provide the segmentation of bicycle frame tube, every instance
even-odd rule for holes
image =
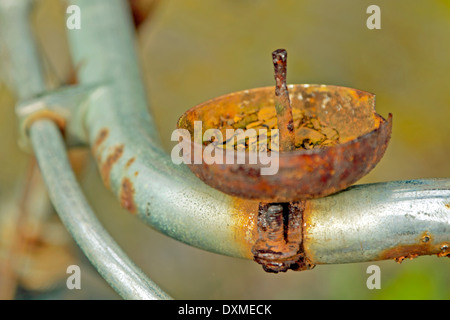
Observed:
[[[80,110],[80,115],[71,120],[81,122],[71,127],[79,131],[75,136],[84,138],[85,144],[90,146],[104,182],[116,195],[121,205],[150,226],[169,236],[191,245],[210,251],[232,256],[253,259],[252,249],[258,237],[257,220],[259,203],[228,196],[208,186],[195,177],[184,165],[175,165],[161,147],[155,123],[148,109],[146,95],[139,68],[130,13],[124,0],[77,0],[72,3],[80,7],[82,18],[81,29],[67,30],[74,64],[78,69],[79,84],[98,87]],[[384,183],[356,186],[328,197],[306,201],[302,227],[303,247],[308,259],[314,264],[341,263],[379,260],[427,254],[445,255],[450,241],[450,179],[435,179]],[[12,70],[21,74],[27,72],[20,63],[11,63]],[[77,240],[83,241],[83,234],[77,234]],[[7,46],[14,49],[14,43],[14,38]],[[49,190],[55,182],[49,178]],[[100,266],[100,273],[105,272],[106,266]],[[42,149],[42,138],[37,145]],[[41,162],[46,161],[41,152]],[[22,96],[29,98],[28,92]]]
[[[85,116],[85,125],[89,142],[105,183],[118,197],[122,205],[146,223],[169,236],[194,246],[222,254],[253,259],[251,249],[257,238],[256,221],[259,203],[231,197],[209,187],[199,180],[183,165],[174,165],[167,154],[161,149],[154,122],[148,110],[135,50],[134,34],[128,9],[122,0],[100,1],[79,0],[72,3],[79,5],[83,14],[83,25],[81,29],[68,31],[75,64],[80,65],[79,76],[81,84],[107,84],[104,88],[92,98]],[[433,247],[427,249],[410,247],[411,255],[418,251],[422,254],[438,253],[442,245],[450,241],[450,211],[446,203],[450,203],[450,180],[437,180],[383,183],[354,187],[327,198],[308,200],[304,220],[308,222],[303,229],[305,251],[313,263],[339,263],[388,259],[395,253],[407,252],[408,246],[421,245],[420,236],[426,231],[433,234]]]
[[[46,183],[49,195],[62,221],[84,253],[108,283],[125,299],[170,299],[170,297],[145,275],[127,256],[104,229],[87,203],[78,185],[69,162],[60,132],[54,122],[46,119],[34,121],[29,129],[29,133],[38,163]],[[30,0],[0,0],[0,9],[1,39],[7,50],[8,66],[11,72],[12,84],[19,99],[26,100],[45,94],[46,88],[39,57],[35,46],[29,23]]]

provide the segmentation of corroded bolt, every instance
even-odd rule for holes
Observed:
[[[293,118],[289,95],[286,82],[287,60],[287,51],[284,49],[279,49],[272,52],[274,70],[276,85],[275,94],[276,98],[275,103],[280,141],[279,140],[280,151],[291,151],[295,149],[295,138]]]
[[[255,261],[262,265],[265,271],[277,273],[286,271],[290,269],[295,270],[308,270],[314,267],[305,256],[302,244],[302,216],[304,208],[304,202],[292,202],[290,203],[260,203],[259,207],[257,223],[258,231],[258,239],[252,249]]]

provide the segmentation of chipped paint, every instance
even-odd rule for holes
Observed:
[[[98,154],[99,148],[107,138],[109,134],[109,130],[106,128],[102,128],[104,129],[101,129],[95,140],[94,144],[92,145],[92,149],[94,156],[98,157],[99,156]]]
[[[234,235],[233,241],[237,243],[241,248],[244,258],[253,259],[252,249],[257,239],[257,221],[259,202],[246,200],[232,196],[231,201],[231,211],[234,223],[235,229],[233,233]]]
[[[110,173],[114,164],[119,160],[123,153],[124,149],[124,145],[119,145],[115,147],[114,146],[113,152],[108,155],[106,159],[100,163],[100,172],[105,185],[108,188],[110,188]]]
[[[133,157],[129,159],[126,164],[125,167],[128,168],[135,162],[136,158],[134,157]]]
[[[134,196],[135,190],[133,184],[129,178],[125,177],[122,181],[121,186],[120,195],[119,195],[121,206],[126,209],[132,213],[136,213],[137,211],[137,207],[134,200]]]
[[[440,246],[440,251],[442,251],[437,254],[438,257],[449,257],[450,259],[450,254],[449,245],[450,247],[449,243],[441,243]]]
[[[399,263],[406,259],[413,259],[419,256],[426,255],[431,255],[435,254],[440,257],[450,256],[450,251],[448,251],[448,243],[434,243],[433,235],[426,230],[419,238],[418,244],[404,245],[399,245],[395,247],[388,249],[381,253],[380,257],[382,260],[389,259],[393,259]]]

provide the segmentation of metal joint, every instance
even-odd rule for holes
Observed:
[[[21,148],[28,152],[32,150],[28,132],[31,125],[36,121],[42,119],[49,119],[55,122],[63,134],[67,146],[71,147],[82,146],[86,145],[88,140],[83,121],[79,121],[84,117],[88,105],[87,101],[94,94],[100,90],[101,86],[93,85],[84,85],[80,86],[72,86],[48,92],[41,95],[30,100],[23,101],[18,103],[15,110],[19,123],[19,144]]]

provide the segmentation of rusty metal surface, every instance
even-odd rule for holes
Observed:
[[[73,3],[79,5],[84,14],[82,29],[68,31],[74,65],[79,65],[78,78],[81,85],[108,84],[93,95],[86,105],[86,112],[80,128],[84,128],[87,136],[86,144],[90,145],[93,154],[104,182],[117,197],[121,204],[150,226],[178,240],[203,249],[228,255],[251,258],[252,224],[252,212],[257,213],[258,203],[244,203],[209,187],[197,179],[187,167],[174,164],[161,146],[156,124],[148,111],[145,89],[143,85],[134,44],[134,30],[125,1],[102,1],[78,0]],[[104,12],[108,12],[107,19]],[[117,148],[123,145],[123,149]]]
[[[137,28],[147,20],[154,12],[159,3],[159,0],[128,0],[129,4],[130,5],[134,23],[136,27]]]
[[[111,237],[96,218],[77,183],[66,154],[65,146],[59,130],[52,120],[38,120],[30,127],[30,136],[38,163],[48,190],[49,196],[62,221],[86,256],[110,285],[125,299],[171,299],[168,295],[144,274],[127,256]],[[133,190],[126,190],[125,193],[129,193]]]
[[[102,165],[100,169],[101,175],[103,179],[105,185],[108,189],[110,186],[110,173],[114,164],[116,164],[123,154],[124,150],[124,146],[125,145],[121,144],[119,145],[114,147],[111,153],[108,154],[105,159],[101,161]]]
[[[206,146],[197,143],[191,139],[183,139],[181,142],[187,150],[191,150],[191,159],[190,169],[202,180],[209,185],[230,195],[267,202],[286,202],[326,196],[346,188],[354,183],[373,169],[383,155],[390,139],[392,124],[392,114],[386,120],[374,111],[374,95],[359,90],[336,86],[314,85],[289,85],[289,89],[292,108],[303,110],[307,116],[315,117],[337,129],[340,134],[341,139],[339,144],[325,148],[287,152],[279,152],[279,158],[273,159],[280,168],[275,175],[260,175],[261,168],[268,166],[259,161],[255,164],[250,164],[248,152],[238,150],[234,154],[234,161],[230,164],[215,164],[209,153],[203,153]],[[194,136],[194,121],[202,121],[203,129],[218,128],[220,116],[234,117],[238,113],[246,110],[274,105],[274,87],[266,87],[242,91],[219,97],[208,101],[187,111],[178,121],[178,127],[189,130],[190,136]],[[200,164],[194,164],[193,156],[202,153],[204,161]]]
[[[134,201],[134,194],[135,192],[134,187],[132,183],[129,179],[125,177],[122,181],[122,184],[120,194],[120,202],[122,206],[122,207],[126,209],[132,213],[136,213],[136,205]]]
[[[450,180],[446,179],[402,181],[355,186],[332,196],[308,201],[304,214],[304,247],[306,255],[314,264],[330,264],[393,259],[399,262],[407,258],[413,258],[420,255],[436,255],[440,257],[448,256],[450,241],[450,210],[446,205],[450,199]]]
[[[259,202],[229,196],[204,184],[183,165],[175,165],[161,147],[153,118],[149,113],[132,43],[132,28],[121,10],[122,2],[114,1],[107,3],[82,0],[77,2],[87,14],[84,23],[86,27],[69,34],[75,64],[85,61],[78,73],[81,84],[101,83],[109,79],[115,80],[90,99],[83,125],[100,171],[117,146],[124,145],[123,154],[114,162],[105,179],[122,204],[134,212],[133,203],[136,208],[135,214],[148,225],[175,239],[206,250],[236,257],[255,258],[252,250],[259,239],[258,222]],[[382,253],[399,245],[415,244],[415,229],[419,238],[427,228],[434,242],[444,243],[449,241],[449,212],[444,203],[450,203],[449,180],[429,180],[420,182],[398,182],[352,187],[331,196],[305,201],[302,234],[302,250],[311,264],[338,263],[378,260],[384,257]],[[373,96],[361,91],[335,87],[336,94],[329,93],[332,86],[304,86],[289,86],[291,100],[294,108],[301,106],[317,114],[327,122],[338,123],[340,132],[348,144],[357,143],[361,147],[373,148],[388,140],[392,118],[385,120],[375,114],[373,108],[356,108],[352,100],[360,101],[356,106],[373,106]],[[211,102],[216,108],[209,108],[202,117],[211,128],[221,106],[233,115],[250,103],[273,101],[274,93],[272,88],[262,89],[268,96],[258,95],[259,101],[251,90],[228,96],[226,101],[215,99]],[[354,162],[370,162],[373,166],[384,150],[378,148],[379,153],[358,155]],[[341,114],[352,114],[353,121],[339,122]],[[107,10],[114,19],[95,19],[96,15],[101,16]],[[316,150],[308,150],[304,158],[313,161]],[[400,192],[412,194],[406,199],[392,197]],[[423,221],[424,213],[434,221]],[[354,131],[364,138],[355,140]],[[429,195],[431,187],[436,196]],[[414,234],[407,234],[410,228]]]
[[[301,202],[283,203],[260,203],[257,223],[258,233],[258,237],[252,249],[254,255],[254,259],[257,263],[261,264],[266,272],[285,272],[290,269],[297,271],[308,270],[314,268],[303,252],[302,233],[302,225],[303,213],[305,206],[305,201]]]
[[[275,107],[277,114],[277,121],[279,132],[279,138],[280,152],[293,151],[295,148],[295,137],[292,110],[289,98],[289,93],[286,80],[287,66],[287,51],[283,49],[279,49],[272,52],[272,57],[276,84],[275,89]]]
[[[425,255],[435,255],[439,257],[450,257],[450,209],[448,205],[450,198],[450,181],[446,179],[402,181],[350,187],[344,191],[332,196],[293,203],[271,204],[260,203],[256,226],[257,230],[253,236],[255,240],[252,250],[255,261],[262,265],[266,272],[283,272],[289,269],[299,271],[312,269],[316,264],[330,264],[387,260],[393,260],[400,263],[406,259],[412,259]]]
[[[261,230],[277,235],[279,243],[274,246],[285,246],[294,253],[298,245],[301,252],[311,264],[338,263],[392,259],[399,261],[422,254],[435,254],[440,257],[449,256],[450,231],[450,180],[425,180],[385,183],[353,187],[332,196],[304,201],[300,242],[299,215],[282,223],[277,218],[270,228],[264,230],[264,220],[258,216],[258,202],[229,197],[200,183],[186,168],[175,166],[161,149],[153,122],[146,109],[145,94],[137,71],[130,33],[123,21],[123,2],[108,0],[108,4],[81,0],[79,3],[88,17],[84,22],[88,28],[73,37],[75,59],[88,61],[88,65],[80,72],[82,82],[118,80],[90,100],[90,109],[85,118],[79,119],[82,128],[88,130],[89,140],[100,167],[106,163],[108,184],[126,208],[150,225],[174,238],[207,250],[240,257],[253,258],[252,248],[268,244],[259,242]],[[136,275],[136,287],[129,286],[130,268],[134,266],[120,255],[115,255],[105,243],[105,237],[92,232],[99,226],[90,214],[80,220],[76,205],[70,206],[67,198],[55,203],[70,212],[65,217],[77,234],[76,239],[84,244],[89,257],[104,267],[99,269],[108,277],[119,276],[111,281],[130,297],[138,297],[137,289],[146,275]],[[60,175],[46,175],[54,194],[67,197],[68,180],[64,175],[71,172],[66,160],[63,168],[52,164],[56,159],[48,150],[55,150],[46,133],[51,132],[50,136],[57,137],[58,129],[51,123],[35,122],[33,126],[35,144],[42,144],[44,148],[38,147],[41,163],[49,173],[59,169]],[[307,103],[314,104],[316,99],[322,99],[326,106],[327,97],[305,92]],[[65,149],[62,141],[57,141],[57,152]],[[106,12],[111,14],[104,19],[95,19]],[[113,38],[106,36],[116,27]],[[29,72],[25,65],[17,69]],[[117,153],[117,146],[127,146]],[[143,290],[142,295],[148,296],[149,291]],[[116,55],[105,54],[117,50]],[[107,161],[112,153],[114,161]],[[336,108],[346,107],[339,103]],[[281,238],[280,227],[284,231]]]
[[[145,275],[127,256],[104,229],[87,203],[78,184],[67,155],[65,142],[62,137],[61,130],[56,119],[46,112],[28,123],[26,127],[40,169],[47,187],[48,194],[56,211],[64,224],[87,257],[109,284],[123,297],[129,299],[170,299],[170,297]],[[69,109],[57,108],[60,112],[59,116],[67,116],[72,102],[70,90],[62,92],[67,99],[61,99],[61,92],[47,92],[41,67],[41,61],[36,49],[30,26],[29,16],[31,1],[25,0],[0,0],[0,42],[5,45],[8,56],[13,58],[8,66],[11,73],[15,75],[14,88],[18,98],[26,101],[19,101],[17,108],[24,118],[19,120],[28,121],[34,114],[32,106],[50,107],[56,100]],[[84,127],[75,125],[62,128],[69,130],[79,130],[75,136],[79,134],[83,135]],[[31,212],[33,216],[40,213],[41,209],[33,207]],[[29,99],[37,96],[35,105],[29,103]],[[79,120],[75,115],[74,123],[81,124]],[[28,105],[32,110],[24,110]],[[80,98],[74,100],[80,102]],[[127,189],[126,194],[131,192]],[[80,87],[81,91],[86,92]]]

